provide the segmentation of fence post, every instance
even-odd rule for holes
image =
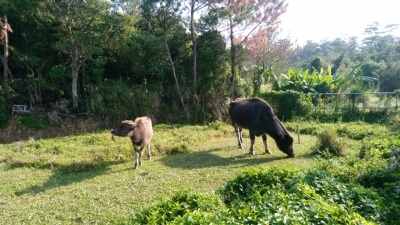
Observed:
[[[297,130],[298,138],[298,142],[300,145],[300,131],[298,123],[297,126]]]

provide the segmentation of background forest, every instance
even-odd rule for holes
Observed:
[[[26,104],[32,113],[46,113],[58,107],[62,113],[86,114],[97,115],[107,127],[113,121],[145,115],[152,117],[156,122],[171,123],[202,123],[217,119],[224,115],[227,102],[238,97],[259,96],[261,92],[272,91],[327,92],[394,91],[400,89],[400,39],[390,34],[399,24],[388,25],[384,30],[378,29],[378,23],[365,27],[365,37],[360,42],[357,38],[328,40],[320,43],[308,42],[303,46],[296,46],[292,40],[297,37],[278,38],[280,17],[289,7],[284,0],[253,1],[199,0],[182,1],[172,0],[109,0],[81,0],[41,0],[35,1],[23,0],[1,1],[0,8],[1,24],[1,43],[5,50],[1,54],[3,70],[1,76],[0,119],[3,124],[11,114],[13,104]]]

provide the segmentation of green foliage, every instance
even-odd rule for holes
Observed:
[[[342,122],[341,118],[337,118],[334,122],[328,123],[326,122],[322,123],[319,121],[314,120],[308,121],[309,120],[302,121],[298,121],[294,120],[290,122],[285,122],[285,127],[290,130],[297,130],[297,126],[299,126],[300,132],[301,134],[318,136],[317,135],[326,131],[335,133],[331,135],[333,135],[354,140],[362,140],[366,138],[373,138],[379,135],[387,135],[388,131],[386,127],[379,124],[372,124],[365,122],[360,121],[354,122]]]
[[[328,158],[330,157],[343,156],[344,154],[344,148],[345,148],[343,140],[333,131],[331,130],[325,130],[317,134],[317,143],[314,149],[313,150],[314,152]]]
[[[353,110],[352,108],[349,108],[338,111],[328,112],[310,110],[309,114],[303,115],[295,115],[301,117],[307,120],[316,120],[320,122],[328,123],[333,122],[338,122],[339,120],[345,122],[355,122],[362,121],[368,123],[372,123],[385,124],[389,122],[390,120],[396,113],[385,109],[381,110],[377,109],[378,110],[367,110],[357,109]]]
[[[321,170],[327,171],[339,179],[345,182],[351,182],[358,183],[366,187],[372,187],[378,193],[380,197],[385,198],[385,213],[381,214],[382,220],[387,224],[397,224],[398,222],[393,216],[399,213],[398,205],[400,204],[399,184],[400,178],[400,164],[398,159],[400,156],[399,132],[390,132],[379,125],[366,125],[358,126],[358,130],[354,124],[349,126],[349,130],[357,130],[361,134],[363,129],[369,130],[370,134],[362,139],[360,150],[347,155],[346,157],[334,158],[327,160],[321,160],[317,168]],[[347,124],[342,125],[347,127]]]
[[[320,43],[316,43],[309,41],[299,50],[299,54],[291,58],[291,68],[300,69],[309,69],[313,59],[320,59],[315,68],[325,68],[329,65],[333,65],[332,74],[337,77],[341,77],[345,82],[341,84],[341,92],[348,91],[349,86],[363,87],[365,89],[372,89],[379,88],[380,91],[394,91],[398,85],[398,80],[395,78],[397,63],[400,58],[399,52],[393,49],[398,49],[399,41],[388,31],[382,31],[376,26],[365,28],[368,34],[364,40],[364,43],[360,45],[355,38],[345,40],[338,38],[332,41],[324,41]],[[353,69],[358,67],[358,73],[356,77],[352,76],[348,76]],[[392,29],[391,25],[386,27],[387,30]],[[361,67],[358,66],[362,63]]]
[[[379,83],[378,79],[377,79],[373,77],[365,76],[361,73],[362,69],[362,66],[365,64],[362,62],[350,69],[350,72],[339,75],[339,82],[337,91],[340,92],[365,92],[367,91],[376,89],[378,83]]]
[[[96,114],[103,118],[105,123],[112,121],[118,121],[130,118],[134,118],[145,115],[151,118],[155,117],[155,113],[161,103],[157,94],[151,90],[146,90],[147,86],[142,87],[132,86],[121,81],[112,80],[103,82],[98,85],[91,85],[87,87],[88,97],[86,104],[87,110],[92,113]]]
[[[334,79],[336,77],[331,74],[330,66],[328,66],[327,73],[325,74],[323,69],[315,70],[315,68],[311,74],[308,70],[302,71],[304,70],[295,70],[289,69],[287,75],[281,75],[280,79],[277,79],[274,86],[275,90],[291,90],[300,92],[305,93],[324,93],[329,92],[335,89],[338,81]]]
[[[297,70],[289,69],[287,75],[281,75],[280,79],[277,79],[274,85],[275,90],[292,90],[305,93],[318,93],[341,92],[361,92],[376,88],[377,79],[372,77],[364,76],[360,73],[363,63],[360,63],[353,67],[348,73],[332,74],[329,64],[325,73],[323,68],[316,70],[314,69],[310,74],[308,70]]]
[[[400,194],[398,185],[400,178],[400,170],[398,162],[387,162],[378,157],[361,160],[355,155],[347,158],[342,157],[338,158],[334,158],[327,160],[321,160],[317,168],[319,170],[327,171],[335,177],[344,182],[355,184],[360,184],[370,189],[368,190],[374,190],[375,194],[384,202],[384,205],[378,208],[372,205],[375,211],[377,210],[381,211],[379,216],[381,221],[385,224],[398,224],[398,219],[394,215],[399,212],[398,206],[400,202]],[[369,204],[370,200],[363,197],[358,199],[365,204]],[[368,211],[372,211],[371,207]]]
[[[318,57],[315,58],[315,59],[311,61],[311,65],[312,71],[317,71],[317,72],[321,71],[322,67],[322,63],[320,58]]]
[[[47,121],[42,118],[30,115],[22,115],[20,118],[20,120],[24,126],[31,128],[38,129],[42,129],[47,125],[48,125]]]
[[[4,95],[0,95],[0,129],[4,129],[6,127],[9,116],[9,113],[6,112],[6,103],[5,105],[6,100]],[[1,90],[0,92],[1,94]]]
[[[137,213],[131,218],[127,224],[151,224],[155,225],[160,224],[203,224],[212,221],[217,222],[215,216],[215,212],[222,211],[224,210],[224,206],[218,196],[213,194],[202,194],[195,191],[187,190],[185,191],[180,191],[172,196],[170,199],[163,200]]]
[[[283,185],[293,176],[294,176],[295,172],[291,170],[283,170],[276,168],[270,168],[266,171],[260,169],[258,170],[246,168],[242,173],[232,180],[227,183],[220,191],[220,193],[223,197],[225,203],[230,206],[238,201],[249,202],[253,200],[252,197],[256,194],[262,195],[270,189],[274,187],[279,187]]]
[[[279,91],[274,91],[270,92],[259,94],[259,97],[265,99],[271,106],[274,110],[274,112],[280,119],[289,120],[297,116],[303,116],[307,115],[310,109],[311,104],[311,100],[308,96],[298,92],[292,91],[285,91],[287,92]]]
[[[374,134],[381,138],[375,139],[370,139],[372,138],[366,139],[364,140],[362,146],[360,153],[360,157],[363,158],[373,159],[374,158],[385,158],[383,159],[399,158],[400,156],[400,141],[396,135],[395,137],[389,136],[385,136],[385,133],[381,132],[378,134]]]
[[[380,79],[380,91],[385,92],[390,92],[395,91],[395,90],[400,88],[400,62],[398,62],[390,65],[383,71],[381,76]],[[400,46],[396,48],[400,49]]]
[[[71,75],[70,68],[67,67],[63,65],[57,65],[53,67],[49,71],[48,75],[50,79],[52,84],[54,84],[53,91],[55,91],[59,90],[59,92],[57,96],[63,97],[68,96],[67,93],[70,93],[70,88],[71,90],[70,83],[70,79]],[[41,91],[46,91],[47,88],[43,87],[43,83]]]
[[[111,80],[126,83],[131,87],[147,82],[148,88],[160,101],[157,108],[151,107],[151,114],[164,116],[160,120],[167,123],[181,121],[181,112],[185,109],[191,115],[190,122],[195,123],[209,122],[217,117],[213,115],[214,102],[223,102],[223,98],[231,94],[228,89],[230,72],[230,55],[235,57],[234,91],[237,96],[246,97],[261,93],[261,86],[271,81],[273,74],[280,74],[277,69],[276,57],[268,58],[268,53],[258,60],[259,65],[248,65],[255,53],[247,44],[235,45],[232,49],[226,48],[226,44],[216,23],[222,17],[232,14],[238,21],[246,20],[256,8],[250,6],[239,15],[234,15],[230,7],[222,8],[220,16],[215,9],[203,13],[208,16],[195,21],[197,46],[197,82],[194,86],[192,44],[186,21],[181,19],[181,3],[168,0],[162,8],[156,0],[137,2],[122,6],[119,1],[93,1],[73,2],[71,10],[66,10],[66,1],[41,1],[36,4],[23,0],[5,2],[0,8],[7,16],[14,32],[10,36],[10,54],[8,62],[14,78],[9,81],[14,103],[26,104],[31,101],[37,110],[62,97],[71,100],[71,63],[73,58],[78,64],[79,71],[77,87],[80,107],[76,112],[87,112],[90,104],[95,97],[87,90]],[[359,45],[355,39],[326,41],[319,43],[308,42],[300,51],[298,55],[294,55],[289,65],[292,69],[276,81],[280,84],[279,90],[295,90],[303,92],[316,92],[362,90],[366,88],[377,88],[376,80],[380,81],[380,90],[391,91],[398,89],[399,41],[387,32],[384,37],[376,31],[366,38],[364,45]],[[182,109],[176,94],[175,86],[171,85],[172,71],[165,49],[164,36],[167,40],[186,108]],[[90,113],[101,111],[113,112],[116,104],[105,104],[102,110],[90,109]],[[269,46],[285,47],[287,43],[275,39]],[[62,22],[60,18],[70,18],[69,24]],[[70,35],[67,25],[72,25]],[[75,13],[75,17],[68,16],[68,13]],[[310,66],[313,59],[312,66],[317,70],[311,70]],[[108,93],[97,93],[104,97]],[[82,26],[89,22],[91,26]],[[68,53],[80,53],[74,56]],[[74,48],[80,51],[69,51]],[[98,92],[105,91],[102,87]],[[77,24],[82,24],[81,30]],[[35,34],[28,37],[25,34]],[[331,72],[328,65],[332,65]]]
[[[219,130],[221,127],[225,125],[222,121],[215,120],[217,121],[214,121],[208,124],[209,127],[215,129],[215,130]]]
[[[259,62],[255,68],[255,77],[253,83],[254,88],[254,92],[253,94],[254,96],[258,96],[261,92],[261,86],[266,83],[268,84],[273,82],[274,80],[275,82],[276,77],[273,70],[271,68],[265,69],[261,66],[259,64],[261,63]]]
[[[139,212],[130,220],[128,224],[181,224],[185,221],[191,224],[211,224],[215,223],[222,224],[313,224],[377,224],[382,222],[382,216],[386,213],[383,200],[376,192],[358,185],[342,183],[327,173],[315,170],[299,171],[273,167],[257,169],[247,169],[225,185],[217,194],[202,195],[186,191],[175,194],[172,198],[162,201]],[[227,206],[223,206],[220,199],[224,200]]]

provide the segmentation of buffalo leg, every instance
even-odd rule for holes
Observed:
[[[141,167],[141,161],[143,153],[143,151],[144,147],[142,147],[139,149],[136,148],[136,145],[134,148],[136,163],[135,161],[135,166],[134,168],[136,169],[140,167]]]
[[[140,152],[135,149],[134,154],[135,152],[135,164],[134,168],[137,169],[139,167],[140,163],[139,162]]]
[[[271,153],[268,148],[267,138],[266,134],[262,134],[262,137],[265,148],[265,153],[270,154],[271,154]]]
[[[147,145],[148,154],[147,157],[148,155],[148,160],[152,159],[151,158],[151,149],[150,151],[151,147],[149,142]]]
[[[242,128],[239,128],[239,137],[241,145],[241,149],[245,148],[244,147],[243,138],[243,132]]]
[[[254,149],[253,149],[255,141],[255,135],[254,131],[251,131],[250,129],[250,148],[249,153],[250,155],[254,155]]]
[[[139,167],[143,166],[142,165],[142,159],[143,153],[144,151],[142,147],[141,150],[139,153]]]
[[[243,149],[243,148],[244,144],[243,146],[242,135],[242,129],[238,127],[235,126],[235,131],[238,141],[238,148]]]

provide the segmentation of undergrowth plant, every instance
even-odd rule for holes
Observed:
[[[345,147],[344,144],[343,139],[338,136],[335,132],[336,131],[329,130],[325,130],[320,133],[317,134],[317,143],[314,149],[313,150],[314,153],[319,154],[325,157],[339,156],[343,156]]]
[[[20,117],[20,121],[27,127],[37,129],[43,129],[47,124],[48,126],[48,122],[43,118],[38,117],[30,115],[23,115]]]
[[[269,167],[270,168],[247,169],[237,177],[230,181],[216,193],[204,195],[190,192],[179,192],[171,198],[155,204],[134,215],[127,224],[378,224],[385,221],[386,208],[382,198],[375,191],[365,188],[360,185],[343,183],[326,172],[311,170],[302,171]]]

